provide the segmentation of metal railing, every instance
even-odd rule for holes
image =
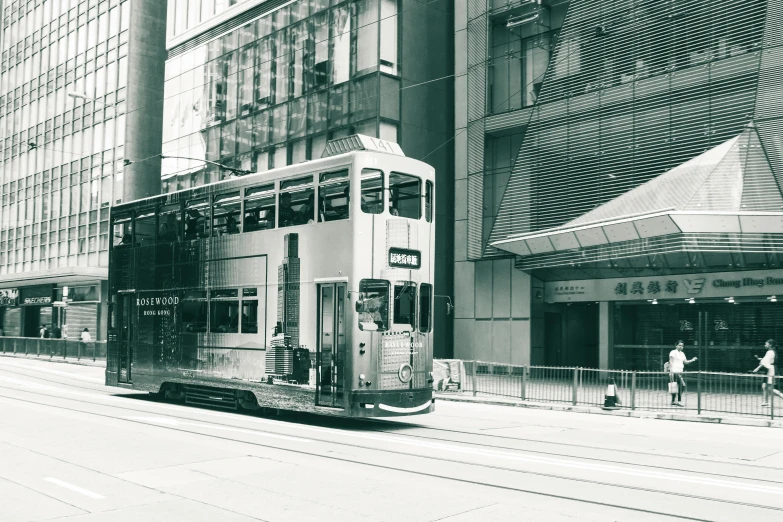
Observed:
[[[15,337],[0,337],[0,354],[12,354],[43,358],[60,358],[65,359],[72,358],[78,360],[86,359],[96,361],[106,359],[106,341],[96,341],[85,343],[79,340]]]
[[[478,396],[504,397],[527,401],[563,403],[572,405],[605,406],[609,385],[613,385],[618,408],[654,411],[688,411],[700,414],[708,412],[769,417],[773,419],[783,405],[783,393],[777,390],[777,386],[783,387],[783,378],[772,378],[773,384],[769,385],[767,375],[708,372],[685,372],[681,374],[685,387],[678,384],[679,395],[668,393],[672,375],[666,372],[591,369],[591,368],[531,366],[503,364],[478,361],[436,360],[434,366],[434,389]]]

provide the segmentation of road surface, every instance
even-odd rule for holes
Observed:
[[[148,395],[104,386],[102,368],[0,357],[0,521],[66,520],[70,522],[159,520],[174,521],[403,521],[407,522],[538,521],[783,520],[783,433],[779,429],[716,425],[467,404],[438,402],[434,414],[393,420],[353,421],[294,414],[268,415],[221,412],[152,400]]]

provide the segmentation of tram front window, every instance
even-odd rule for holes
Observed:
[[[394,324],[409,325],[413,328],[415,327],[416,291],[416,284],[411,282],[400,282],[395,285],[394,292]]]
[[[421,219],[421,181],[418,177],[392,172],[389,177],[389,211],[391,215],[412,219]]]
[[[389,282],[383,280],[365,279],[360,282],[359,292],[361,297],[357,303],[357,311],[359,315],[358,321],[360,330],[377,331],[384,331],[388,330],[389,291]]]

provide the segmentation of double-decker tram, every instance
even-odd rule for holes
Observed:
[[[394,416],[432,412],[432,358],[434,247],[434,168],[405,156],[396,144],[358,135],[328,142],[322,159],[118,205],[112,209],[113,243],[109,260],[110,310],[106,384],[139,389],[194,404],[232,409],[261,407],[356,417]]]

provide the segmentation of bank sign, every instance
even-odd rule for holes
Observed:
[[[692,274],[651,277],[545,282],[545,302],[608,301],[641,300],[652,299],[684,299],[700,297],[711,298],[755,296],[783,294],[783,270],[735,272],[704,274]]]

